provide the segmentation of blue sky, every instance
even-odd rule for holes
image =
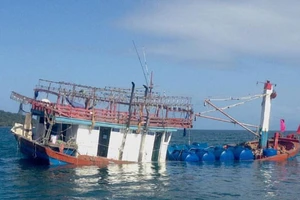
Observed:
[[[217,97],[242,96],[261,93],[263,85],[256,82],[268,80],[276,84],[277,97],[272,103],[271,129],[279,129],[279,120],[284,117],[288,130],[295,130],[300,122],[298,115],[300,111],[300,78],[300,23],[299,1],[292,0],[287,3],[283,1],[196,1],[191,0],[183,1],[153,1],[149,0],[121,1],[116,0],[58,1],[17,1],[1,0],[0,5],[0,91],[0,109],[16,113],[19,105],[9,98],[11,91],[16,91],[32,97],[33,89],[39,78],[61,81],[60,80],[95,86],[103,86],[130,87],[132,81],[141,86],[145,81],[132,41],[134,40],[140,53],[145,49],[149,71],[154,71],[154,84],[158,91],[164,91],[169,95],[177,95],[192,96],[196,112],[207,110],[202,101],[209,96]],[[247,105],[227,111],[241,121],[258,124],[260,115],[260,100]],[[195,128],[212,129],[236,129],[234,125],[202,119],[195,121]]]

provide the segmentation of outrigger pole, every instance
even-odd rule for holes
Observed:
[[[240,122],[225,112],[224,113],[224,109],[231,108],[231,107],[243,104],[244,102],[221,108],[218,107],[211,102],[211,99],[206,99],[204,102],[212,106],[215,110],[207,111],[208,112],[214,111],[218,111],[230,119],[226,119],[218,118],[210,116],[204,115],[200,112],[195,114],[196,117],[199,117],[211,119],[219,121],[237,124],[239,125],[256,136],[259,137],[260,141],[260,145],[262,148],[266,147],[267,143],[269,126],[270,117],[271,105],[271,99],[275,98],[276,94],[273,89],[273,85],[269,82],[271,81],[266,81],[264,84],[264,91],[262,95],[254,95],[253,98],[242,98],[244,99],[248,99],[247,101],[253,100],[259,98],[259,97],[263,97],[262,104],[261,119],[260,126],[253,125]],[[258,129],[257,133],[247,127],[253,127]],[[228,98],[230,99],[224,99],[227,100],[233,100],[233,98]]]
[[[207,100],[206,98],[205,103],[207,103],[217,110],[218,111],[220,112],[231,120],[231,123],[237,124],[239,125],[248,131],[252,133],[257,136],[259,136],[259,134],[253,131],[246,126],[246,124],[242,123],[235,119],[233,117],[226,113],[221,109],[216,106],[208,99]],[[196,114],[196,116],[202,117],[201,114]]]
[[[229,120],[215,117],[204,115],[200,113],[196,113],[195,115],[196,117],[200,117],[210,119],[219,121],[223,122],[232,123],[236,124],[237,123],[232,120]],[[239,122],[245,126],[250,127],[257,128],[258,130],[259,126],[246,123],[241,122]]]

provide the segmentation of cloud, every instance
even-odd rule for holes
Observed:
[[[231,64],[242,58],[274,59],[283,62],[299,62],[300,44],[300,13],[298,10],[300,2],[294,0],[290,1],[225,1],[190,1],[163,1],[157,2],[150,1],[145,3],[134,12],[126,16],[119,22],[121,26],[131,32],[137,33],[147,37],[146,45],[148,52],[161,56],[168,56],[179,61],[188,61],[195,62],[199,61]]]

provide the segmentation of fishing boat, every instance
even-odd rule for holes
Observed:
[[[130,88],[105,87],[101,88],[72,83],[62,82],[40,79],[34,90],[32,98],[20,94],[16,92],[11,92],[11,99],[15,100],[20,103],[20,109],[24,111],[23,106],[27,104],[31,110],[26,113],[24,124],[15,124],[11,130],[17,141],[20,151],[26,156],[36,161],[52,165],[90,165],[105,166],[111,163],[158,162],[164,162],[166,158],[166,152],[173,132],[183,128],[191,128],[193,120],[193,111],[190,97],[170,96],[153,91],[153,85],[136,88],[134,82]]]
[[[284,134],[285,128],[284,120],[281,118],[281,130],[269,136],[269,130],[271,106],[271,102],[277,95],[274,89],[274,85],[269,80],[264,83],[264,89],[262,94],[236,98],[214,99],[207,99],[204,101],[204,105],[209,105],[214,109],[194,114],[195,117],[200,117],[225,122],[237,124],[254,135],[256,139],[238,144],[227,144],[215,147],[209,147],[206,145],[195,143],[191,145],[173,145],[168,148],[168,160],[194,161],[213,161],[218,160],[222,161],[241,160],[279,161],[283,161],[294,157],[299,153],[300,149],[299,135],[300,133],[300,125],[296,133]],[[262,97],[262,102],[261,121],[259,126],[243,123],[237,120],[226,112],[224,110],[237,106],[242,105],[247,102],[254,100]],[[236,100],[240,100],[240,102],[222,107],[216,106],[212,101],[221,101],[221,100],[225,101]],[[227,117],[227,119],[214,117],[205,113],[217,111]],[[257,131],[252,130],[253,128]]]

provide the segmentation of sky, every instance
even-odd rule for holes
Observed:
[[[164,92],[169,95],[192,97],[195,113],[211,109],[203,106],[203,99],[246,96],[250,94],[260,94],[263,90],[263,82],[269,80],[276,85],[277,98],[272,101],[270,129],[279,129],[279,119],[285,119],[288,130],[296,130],[300,122],[300,92],[300,64],[300,2],[295,0],[287,1],[272,0],[235,1],[167,0],[163,1],[141,0],[120,1],[116,0],[69,0],[65,1],[55,0],[49,1],[43,0],[35,1],[1,0],[0,5],[0,110],[18,112],[18,103],[10,99],[10,92],[15,91],[32,97],[34,87],[40,78],[58,81],[64,81],[100,87],[106,86],[131,87],[131,82],[141,86],[146,82],[133,44],[133,40],[144,64],[145,60],[149,71],[153,71],[153,80],[156,90]],[[259,124],[261,109],[261,99],[243,106],[230,109],[227,112],[240,121],[252,124]],[[199,118],[194,123],[194,127],[198,129],[240,129],[235,125]],[[143,59],[143,52],[147,55]]]

